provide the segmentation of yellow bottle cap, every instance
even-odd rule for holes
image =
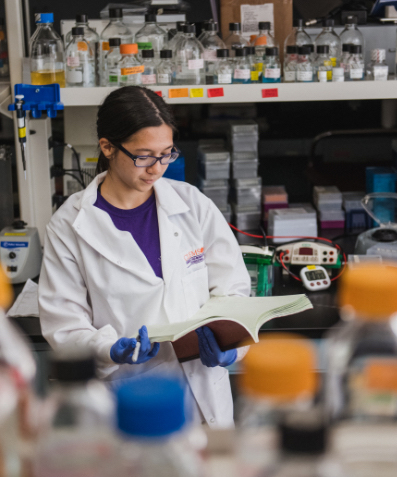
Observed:
[[[338,295],[338,299],[340,307],[347,306],[351,306],[359,317],[373,321],[380,321],[388,319],[392,314],[397,312],[397,268],[394,264],[380,263],[375,263],[371,264],[365,264],[349,269],[342,275]]]
[[[273,333],[261,339],[258,344],[252,345],[243,362],[243,372],[240,376],[240,386],[242,393],[278,401],[284,401],[293,400],[301,396],[311,396],[315,393],[317,386],[317,381],[315,373],[316,352],[309,340],[292,334],[284,333]]]
[[[6,275],[0,263],[0,308],[7,308],[11,305],[13,296],[12,288]]]

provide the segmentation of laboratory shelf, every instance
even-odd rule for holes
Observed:
[[[172,104],[226,103],[269,102],[323,101],[379,99],[397,99],[397,80],[389,80],[385,82],[364,81],[359,82],[325,83],[291,83],[239,85],[218,85],[174,86],[170,87],[156,86],[150,87],[153,91],[161,92],[162,97]],[[61,100],[66,107],[73,106],[97,106],[101,104],[106,96],[117,88],[111,87],[96,87],[92,88],[61,88]]]

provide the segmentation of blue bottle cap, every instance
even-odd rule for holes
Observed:
[[[36,14],[35,15],[35,22],[36,24],[47,23],[53,23],[54,21],[54,17],[53,13],[38,13]]]
[[[184,425],[186,420],[184,394],[184,390],[179,380],[168,378],[159,377],[147,377],[137,378],[121,385],[117,391],[117,410],[118,428],[125,433],[131,436],[144,437],[160,437],[168,435],[181,429]]]

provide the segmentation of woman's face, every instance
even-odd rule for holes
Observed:
[[[153,166],[147,167],[136,167],[133,160],[120,150],[117,150],[110,162],[110,174],[126,185],[126,187],[143,193],[147,192],[152,188],[155,181],[162,177],[169,165],[162,165],[158,160]],[[122,144],[125,149],[134,155],[159,157],[166,154],[170,153],[173,147],[173,131],[168,125],[164,124],[157,127],[150,127],[142,129],[132,135],[128,141]]]

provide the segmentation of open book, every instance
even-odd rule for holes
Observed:
[[[171,341],[180,362],[191,360],[199,357],[199,348],[197,335],[194,330],[203,326],[207,326],[212,330],[219,345],[223,351],[259,341],[259,330],[263,324],[274,318],[294,314],[312,308],[311,303],[307,297],[303,295],[295,295],[271,297],[211,297],[196,314],[189,321],[160,325],[148,325],[148,332],[151,342],[158,342]]]

